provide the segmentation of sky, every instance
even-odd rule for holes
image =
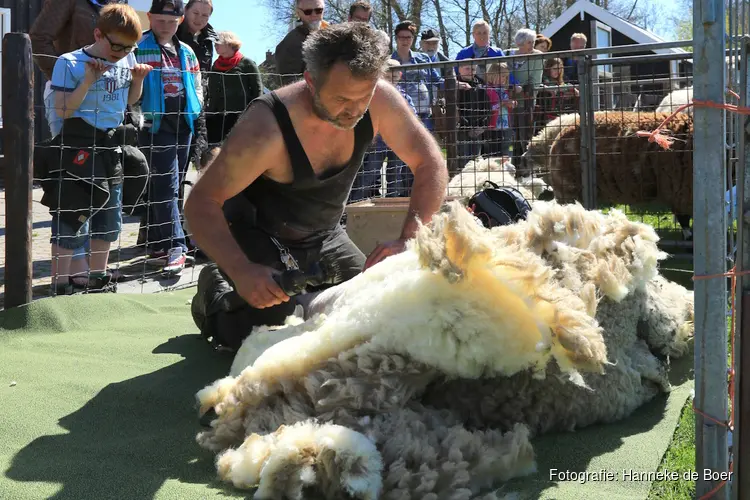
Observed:
[[[218,0],[210,22],[217,31],[227,30],[236,33],[243,42],[241,52],[246,56],[252,59],[258,64],[262,63],[265,59],[266,50],[274,51],[276,44],[280,41],[284,34],[271,26],[266,8],[262,6],[258,0]],[[666,19],[654,30],[657,35],[667,40],[673,40],[671,30],[675,26]],[[674,12],[677,3],[672,0],[653,0],[670,12]],[[451,53],[455,53],[455,49],[451,48]]]
[[[215,10],[209,22],[217,31],[232,31],[238,35],[243,44],[240,50],[244,55],[252,59],[258,64],[262,63],[265,59],[266,50],[274,51],[276,45],[281,39],[284,33],[274,33],[270,28],[270,24],[266,10],[257,0],[217,0],[215,4]]]

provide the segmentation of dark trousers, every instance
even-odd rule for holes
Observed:
[[[297,262],[301,270],[307,270],[312,263],[321,262],[336,270],[334,284],[346,281],[362,272],[366,260],[365,256],[351,240],[341,225],[331,231],[320,235],[318,239],[302,244],[292,242],[278,241],[287,249]],[[249,334],[253,327],[264,325],[279,325],[294,312],[296,302],[293,296],[288,302],[262,309],[256,309],[234,294],[233,301],[235,305],[230,311],[208,309],[206,323],[220,344],[236,349]],[[269,235],[252,224],[252,217],[245,217],[243,213],[238,213],[231,200],[225,203],[225,212],[233,235],[238,244],[251,262],[267,266],[282,271],[286,269],[281,260],[279,250],[275,245]],[[214,272],[213,284],[209,279],[202,285],[219,289],[228,285],[234,289],[232,280],[219,269]],[[200,279],[196,299],[207,301],[212,300],[210,290],[203,290]],[[233,213],[227,213],[228,204]],[[225,281],[217,285],[216,280]],[[331,285],[319,287],[321,289]]]
[[[513,133],[512,129],[498,129],[485,132],[485,141],[482,147],[485,152],[486,156],[503,156],[510,157],[511,150],[511,146],[513,139]]]
[[[180,188],[186,175],[188,163],[188,157],[192,136],[189,130],[179,134],[163,130],[153,135],[149,131],[141,132],[141,150],[147,158],[150,169],[149,183],[147,192],[148,210],[141,225],[147,225],[147,247],[152,252],[166,252],[173,248],[179,247],[186,253],[187,247],[181,219],[181,211]]]
[[[220,147],[242,114],[241,112],[226,112],[228,113],[217,114],[213,114],[207,117],[206,121],[207,129],[207,135],[209,148]]]

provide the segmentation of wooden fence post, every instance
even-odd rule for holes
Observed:
[[[8,33],[3,38],[2,97],[2,109],[4,144],[5,220],[5,289],[4,307],[7,309],[29,303],[32,298],[32,226],[33,222],[32,209],[34,132],[34,70],[30,37],[24,33]]]
[[[458,122],[456,104],[457,98],[456,94],[457,84],[453,67],[451,66],[445,79],[446,123],[446,151],[448,172],[451,178],[462,170],[461,160],[458,156],[457,139],[458,135],[457,130],[457,126]]]

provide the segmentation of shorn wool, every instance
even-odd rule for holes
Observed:
[[[451,202],[427,224],[422,226],[403,254],[392,256],[351,280],[318,295],[309,306],[309,318],[293,318],[277,329],[261,328],[248,337],[236,357],[231,374],[196,393],[201,412],[216,411],[210,428],[196,437],[200,445],[216,452],[219,477],[239,488],[256,488],[255,498],[455,499],[504,498],[494,491],[509,479],[535,471],[535,460],[530,438],[542,432],[570,430],[624,418],[655,396],[670,390],[667,370],[670,358],[686,354],[693,335],[693,294],[659,275],[657,264],[665,255],[657,249],[657,237],[652,227],[629,221],[621,212],[586,211],[579,205],[536,201],[526,221],[489,230],[478,223],[459,202]]]

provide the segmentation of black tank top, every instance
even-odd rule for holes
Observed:
[[[286,107],[273,91],[256,99],[270,107],[279,125],[289,156],[294,176],[292,184],[280,183],[261,175],[243,191],[243,195],[256,207],[258,228],[281,240],[295,242],[314,241],[336,228],[340,222],[355,177],[362,164],[364,156],[373,139],[373,128],[368,110],[354,128],[355,137],[353,154],[346,165],[325,173],[325,177],[317,177],[295,131]]]

